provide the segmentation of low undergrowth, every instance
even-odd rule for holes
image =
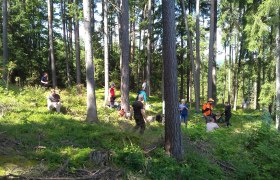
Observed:
[[[0,125],[0,176],[29,177],[83,177],[95,174],[107,174],[109,178],[121,177],[123,179],[256,179],[276,179],[280,173],[279,167],[280,163],[280,137],[278,132],[273,129],[266,119],[270,117],[262,111],[242,110],[234,111],[231,121],[233,125],[227,128],[220,124],[221,128],[211,133],[205,133],[205,123],[200,114],[191,111],[188,127],[182,124],[182,130],[184,158],[180,163],[166,155],[163,149],[164,137],[164,125],[155,121],[148,124],[143,136],[133,130],[134,121],[119,117],[116,110],[103,107],[103,89],[96,91],[97,98],[98,112],[100,123],[96,124],[90,124],[84,121],[86,109],[85,89],[81,95],[75,95],[75,88],[59,90],[63,103],[62,113],[49,112],[46,107],[46,97],[49,92],[39,87],[31,87],[19,88],[13,87],[8,91],[0,85],[0,106],[1,110]],[[153,105],[147,114],[152,115],[160,114],[161,109],[160,97],[151,97],[148,102]],[[131,93],[131,99],[135,98],[136,94]]]

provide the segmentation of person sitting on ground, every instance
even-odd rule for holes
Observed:
[[[116,84],[112,83],[110,88],[109,91],[110,106],[112,109],[114,106],[116,97],[115,94],[115,85]]]
[[[214,118],[210,117],[210,123],[209,121],[206,125],[206,131],[209,132],[210,132],[214,130],[219,128],[218,124],[214,122]]]
[[[56,111],[59,112],[60,112],[61,104],[62,106],[61,102],[60,97],[56,92],[55,89],[51,89],[51,93],[47,98],[47,107],[49,111],[53,109],[51,108],[56,108]]]
[[[48,74],[46,71],[41,78],[41,82],[40,80],[41,84],[41,86],[44,87],[49,87],[48,78]]]
[[[140,134],[143,134],[146,126],[145,125],[146,120],[147,122],[146,117],[145,110],[143,102],[144,98],[142,94],[139,94],[138,96],[138,100],[134,102],[132,106],[133,108],[134,113],[134,117],[136,124],[135,128],[134,129],[136,130],[140,128]]]
[[[213,112],[213,104],[211,104],[215,101],[211,98],[209,98],[207,103],[203,104],[202,111],[204,117],[206,121],[206,123],[210,121],[210,118],[214,118],[214,119],[216,122],[215,115]]]
[[[186,104],[186,100],[184,99],[182,99],[181,102],[180,106],[179,104],[180,118],[181,122],[184,122],[186,125],[187,127],[188,112],[188,105]]]

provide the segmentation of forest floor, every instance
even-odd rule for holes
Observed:
[[[248,109],[234,111],[231,121],[233,125],[228,128],[221,124],[221,128],[209,133],[205,132],[205,122],[200,113],[195,113],[192,106],[190,114],[188,127],[181,123],[184,158],[180,163],[165,154],[163,149],[164,139],[164,124],[155,121],[148,123],[145,133],[141,135],[133,130],[135,124],[134,120],[118,116],[118,112],[114,109],[103,107],[104,94],[102,89],[96,90],[99,123],[88,123],[84,121],[86,116],[86,105],[85,90],[82,95],[76,95],[76,88],[59,90],[63,103],[62,113],[49,112],[46,107],[46,97],[49,92],[39,87],[26,87],[22,89],[13,87],[8,91],[0,85],[0,177],[5,178],[32,179],[256,179],[277,179],[280,172],[280,136],[273,126],[273,122],[267,112],[260,110],[256,111]],[[161,113],[161,97],[151,96],[148,101],[152,106],[147,110],[148,115],[153,116]],[[136,94],[131,92],[131,102],[135,100]],[[218,105],[214,110],[222,111],[223,107]]]

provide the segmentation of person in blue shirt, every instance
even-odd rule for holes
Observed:
[[[139,89],[136,99],[137,102],[138,98],[138,97],[140,94],[143,95],[144,104],[148,103],[147,102],[147,95],[145,90],[144,89],[143,87],[140,91]]]
[[[184,122],[187,126],[188,112],[188,104],[187,106],[186,101],[187,100],[183,99],[181,100],[181,104],[179,105],[180,117],[181,122]]]

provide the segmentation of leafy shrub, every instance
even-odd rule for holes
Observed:
[[[130,145],[126,145],[122,150],[118,151],[114,160],[117,164],[125,167],[133,171],[139,171],[143,170],[145,162],[145,159],[142,151],[140,147],[138,146]]]

